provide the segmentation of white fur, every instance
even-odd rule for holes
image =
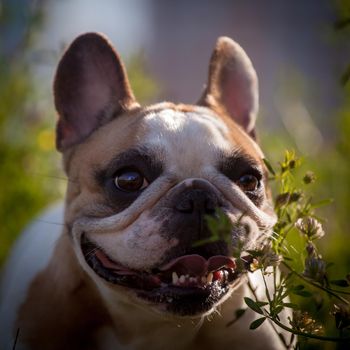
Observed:
[[[154,146],[164,151],[166,166],[170,173],[175,172],[184,177],[198,177],[200,171],[204,170],[207,166],[213,166],[217,160],[217,156],[219,152],[232,151],[234,146],[228,140],[228,135],[229,131],[226,125],[207,109],[198,107],[195,112],[183,112],[166,109],[158,113],[152,112],[144,118],[144,126],[146,130],[145,138],[142,141],[143,144]]]
[[[99,246],[104,248],[105,252],[115,260],[121,262],[125,265],[131,268],[141,270],[154,265],[161,260],[165,252],[177,244],[178,240],[174,238],[163,238],[159,233],[164,222],[156,218],[150,217],[149,212],[147,211],[141,214],[135,222],[124,230],[117,232],[110,232],[95,234],[91,235],[87,234],[88,238]]]
[[[25,300],[27,291],[33,279],[38,273],[46,267],[52,255],[55,244],[61,233],[63,221],[63,205],[56,205],[48,210],[40,217],[22,234],[16,243],[12,252],[3,271],[1,280],[0,291],[0,349],[12,349],[13,344],[16,331],[14,327],[18,310],[21,305]],[[19,343],[16,350],[21,348]]]
[[[183,112],[170,109],[165,109],[159,112],[151,112],[143,119],[143,133],[139,140],[142,145],[148,145],[160,152],[163,159],[166,175],[160,177],[126,210],[106,218],[81,218],[73,224],[73,230],[76,246],[80,245],[80,232],[85,232],[89,239],[102,248],[113,259],[132,269],[140,270],[151,267],[161,260],[167,251],[177,244],[177,241],[164,238],[160,234],[164,219],[150,215],[149,211],[161,196],[165,196],[171,188],[177,185],[181,185],[181,179],[187,184],[195,178],[207,180],[212,187],[224,197],[228,198],[231,204],[230,213],[236,221],[243,212],[250,216],[249,220],[256,234],[260,233],[258,226],[269,229],[275,224],[275,218],[268,215],[254,205],[243,193],[240,188],[218,172],[215,168],[218,157],[223,153],[233,153],[238,147],[230,140],[228,127],[208,109],[199,107],[193,112]],[[82,255],[77,248],[77,253],[82,263],[87,268]],[[90,268],[86,270],[91,273]]]

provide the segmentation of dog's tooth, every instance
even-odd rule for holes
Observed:
[[[176,285],[178,283],[179,279],[179,278],[176,272],[174,272],[176,271],[172,272],[172,284]]]
[[[185,275],[181,275],[179,278],[179,282],[181,283],[185,283],[186,278]]]
[[[173,301],[173,298],[169,297],[167,297],[167,302],[170,303]]]
[[[196,283],[196,277],[190,277],[189,280],[191,283]]]
[[[223,273],[223,280],[222,278],[223,282],[226,282],[228,279],[229,275],[228,271],[224,270]]]
[[[204,284],[208,283],[207,282],[207,278],[204,276],[201,277],[201,282]]]
[[[207,283],[211,283],[213,279],[213,273],[210,272],[207,277]]]

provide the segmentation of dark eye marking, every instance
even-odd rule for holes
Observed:
[[[232,181],[236,183],[242,190],[256,205],[260,205],[265,197],[264,184],[264,174],[263,170],[262,165],[258,163],[255,159],[243,154],[238,154],[236,155],[223,157],[219,166],[219,170],[227,177]]]
[[[103,185],[104,181],[111,178],[114,180],[115,176],[120,175],[120,171],[126,170],[138,172],[142,174],[146,178],[148,182],[152,182],[162,173],[163,169],[161,158],[157,152],[157,154],[148,150],[144,149],[130,149],[118,155],[113,159],[102,169],[96,170],[96,179],[99,184]]]
[[[139,149],[130,149],[119,154],[106,165],[103,168],[95,170],[95,181],[103,190],[107,203],[118,211],[125,209],[135,200],[148,185],[161,175],[163,170],[161,153],[152,151],[144,148]]]

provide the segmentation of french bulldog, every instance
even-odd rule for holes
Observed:
[[[145,107],[137,102],[130,87],[125,69],[118,55],[105,37],[95,32],[78,36],[65,52],[58,66],[54,83],[54,100],[58,116],[56,141],[58,150],[63,153],[63,162],[68,181],[65,205],[53,208],[23,234],[13,251],[4,273],[1,296],[1,349],[97,349],[101,350],[132,349],[279,349],[284,348],[276,329],[267,321],[254,331],[248,327],[259,315],[249,310],[234,323],[235,312],[244,307],[244,296],[252,296],[250,284],[259,298],[264,298],[265,288],[258,273],[240,273],[234,251],[253,249],[267,242],[276,219],[272,208],[263,153],[256,142],[255,123],[258,110],[258,80],[251,61],[241,47],[228,37],[219,37],[210,61],[208,79],[203,93],[196,105],[177,104],[165,102]],[[227,236],[214,239],[207,217],[216,218],[219,212],[233,225]]]

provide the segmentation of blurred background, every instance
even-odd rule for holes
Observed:
[[[327,237],[322,240],[322,251],[327,260],[336,263],[339,278],[350,272],[350,84],[348,80],[350,59],[350,1],[320,0],[316,1],[288,0],[245,1],[241,0],[179,0],[175,1],[167,0],[64,0],[58,1],[0,0],[0,244],[0,266],[5,259],[16,237],[29,221],[48,205],[63,198],[67,180],[60,167],[60,155],[55,151],[54,142],[55,115],[51,88],[56,65],[65,47],[80,33],[96,31],[105,33],[117,48],[128,68],[129,76],[137,98],[143,103],[166,100],[193,104],[199,97],[206,81],[209,58],[217,37],[223,35],[230,36],[242,45],[252,60],[259,76],[261,109],[258,124],[259,136],[267,157],[273,163],[281,159],[286,148],[294,148],[303,159],[306,166],[317,174],[318,181],[310,188],[316,199],[333,198],[333,203],[319,213],[325,218]],[[334,345],[326,344],[323,349],[335,349]]]

